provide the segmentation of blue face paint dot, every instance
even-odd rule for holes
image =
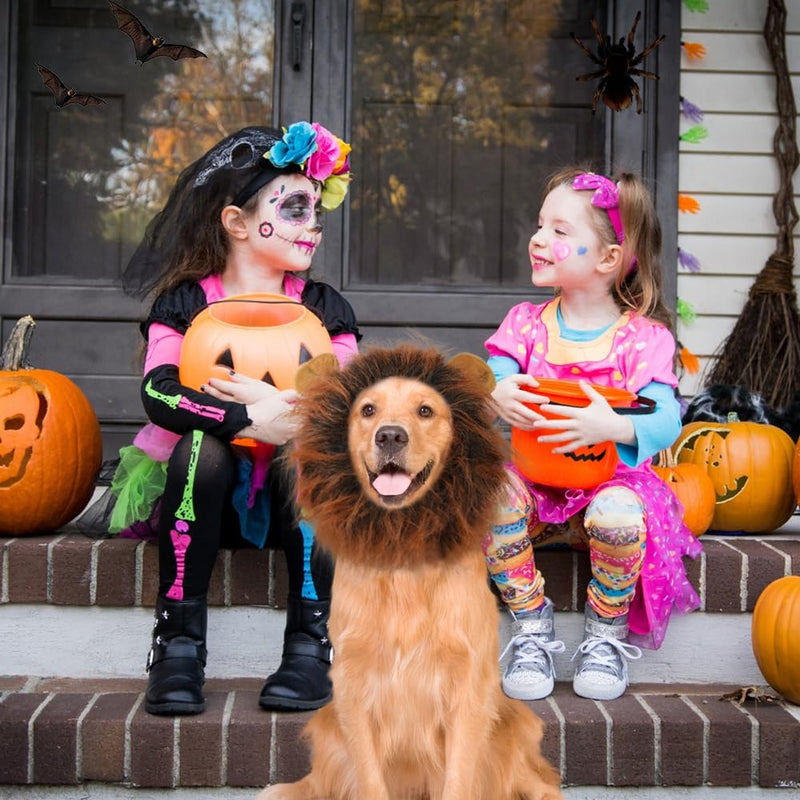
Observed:
[[[577,254],[579,255],[583,255],[587,253],[588,252],[588,248],[584,246],[579,246],[577,250]]]

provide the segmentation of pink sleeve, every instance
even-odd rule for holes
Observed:
[[[183,337],[179,332],[161,323],[153,322],[148,329],[148,344],[145,359],[144,371],[145,375],[156,367],[166,364],[179,365]]]
[[[526,371],[529,359],[529,354],[528,350],[533,340],[532,331],[536,322],[535,305],[525,302],[512,307],[493,335],[486,340],[485,347],[490,356],[505,356],[516,360],[522,371]]]
[[[358,354],[358,347],[356,338],[354,334],[347,333],[337,335],[332,338],[333,351],[339,362],[340,367],[344,367],[348,361]]]
[[[643,319],[644,324],[636,334],[634,344],[627,349],[623,357],[625,374],[629,377],[627,384],[629,391],[637,391],[652,382],[662,383],[675,388],[679,383],[674,371],[675,339],[669,330],[662,325]]]

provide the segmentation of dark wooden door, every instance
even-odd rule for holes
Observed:
[[[125,0],[120,4],[135,13],[153,35],[201,49],[208,57],[178,61],[161,56],[138,65],[131,39],[120,30],[106,0],[27,0],[9,5],[10,49],[15,54],[8,83],[12,88],[7,136],[8,202],[4,221],[7,245],[0,287],[0,319],[4,338],[19,315],[32,314],[37,322],[31,360],[38,366],[63,371],[78,383],[94,405],[103,426],[106,457],[113,455],[120,444],[127,443],[144,418],[139,395],[140,369],[136,356],[141,343],[137,325],[145,307],[121,293],[118,278],[150,218],[160,208],[179,171],[229,131],[251,123],[272,124],[277,118],[276,92],[282,3],[265,0]],[[56,73],[68,87],[103,98],[103,105],[57,107],[35,64],[40,63]]]
[[[353,148],[353,183],[348,211],[342,226],[338,252],[329,250],[325,265],[329,277],[338,280],[356,309],[368,341],[391,342],[421,333],[437,343],[484,354],[483,342],[513,304],[533,295],[527,253],[546,175],[566,164],[589,161],[595,169],[609,171],[623,166],[644,174],[655,192],[667,243],[668,289],[674,295],[674,269],[668,257],[675,252],[678,124],[679,3],[577,0],[558,4],[544,0],[360,0],[324,3],[349,14],[348,30],[325,27],[327,40],[338,37],[338,50],[347,52],[345,88],[330,87],[327,73],[313,84],[314,106],[333,116],[344,113]],[[643,65],[662,74],[659,82],[640,80],[645,113],[608,111],[602,103],[594,116],[590,109],[596,82],[577,82],[576,76],[598,69],[569,36],[572,31],[594,51],[597,45],[590,23],[592,17],[616,39],[627,35],[637,11],[644,12],[634,38],[638,50],[664,32],[668,39]]]

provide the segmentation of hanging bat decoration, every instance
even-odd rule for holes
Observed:
[[[55,73],[40,64],[36,64],[44,84],[51,90],[54,96],[56,106],[59,108],[69,104],[76,103],[85,106],[106,104],[106,101],[99,97],[93,95],[80,93],[75,90],[66,86]]]
[[[117,3],[109,0],[109,4],[117,22],[118,28],[129,36],[133,43],[137,62],[143,63],[153,58],[161,56],[168,57],[176,61],[183,58],[207,58],[205,54],[199,50],[187,45],[166,43],[162,37],[155,37],[149,32],[135,15]]]
[[[603,36],[595,19],[590,19],[597,41],[597,54],[592,53],[583,42],[572,33],[571,37],[594,63],[600,65],[601,69],[595,72],[578,76],[575,80],[582,81],[600,79],[593,96],[592,113],[596,113],[598,102],[601,97],[606,106],[615,111],[621,111],[629,107],[635,97],[637,113],[642,113],[642,102],[638,86],[632,76],[637,76],[659,80],[659,75],[637,68],[643,59],[659,46],[665,39],[664,35],[657,38],[638,55],[633,42],[636,29],[641,17],[641,10],[636,15],[627,38],[621,37],[618,43],[612,44],[610,35]]]

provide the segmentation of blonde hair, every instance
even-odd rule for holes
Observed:
[[[612,294],[621,311],[629,310],[658,322],[671,330],[673,326],[673,315],[664,303],[662,296],[661,250],[662,244],[661,228],[650,193],[641,179],[632,173],[621,173],[617,181],[619,192],[619,212],[625,236],[623,244],[623,259],[615,277]],[[576,190],[585,196],[594,229],[601,241],[609,245],[618,245],[616,233],[605,209],[590,204],[591,195],[589,191]],[[560,185],[571,188],[575,178],[592,170],[580,167],[570,167],[559,171],[551,176],[545,187],[545,196]],[[634,257],[637,263],[631,268]]]

